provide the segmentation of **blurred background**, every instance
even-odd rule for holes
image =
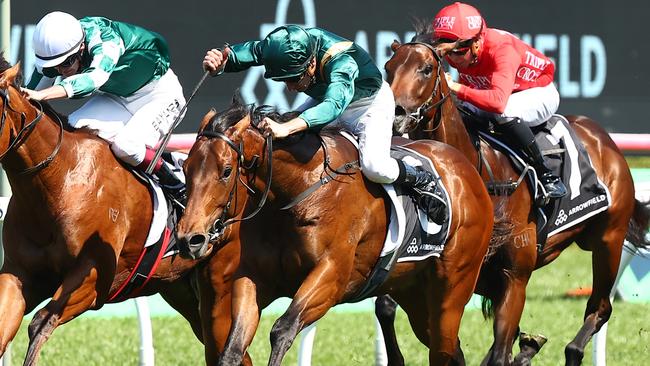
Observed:
[[[440,8],[449,3],[423,0],[380,1],[370,0],[292,0],[186,1],[156,0],[93,2],[84,0],[60,0],[38,1],[12,1],[11,20],[10,62],[21,61],[27,78],[32,73],[34,58],[31,44],[34,27],[43,15],[54,10],[66,11],[79,18],[85,16],[102,16],[139,25],[162,34],[169,42],[172,58],[172,67],[179,77],[188,96],[202,75],[201,61],[208,48],[260,38],[279,24],[290,23],[321,27],[357,42],[370,52],[380,69],[391,55],[390,44],[393,40],[408,41],[412,35],[412,16],[430,20]],[[488,26],[510,31],[553,58],[556,64],[556,82],[562,97],[559,112],[563,114],[584,114],[598,121],[611,132],[650,133],[650,126],[645,117],[645,110],[650,103],[649,75],[647,61],[650,57],[650,50],[643,41],[645,17],[650,9],[649,2],[574,1],[554,0],[543,1],[509,0],[505,1],[469,1],[482,12]],[[211,106],[220,109],[227,106],[235,90],[239,88],[247,102],[270,104],[288,110],[296,103],[295,95],[286,91],[283,84],[266,81],[262,78],[262,67],[245,72],[226,75],[207,81],[189,107],[188,112],[177,132],[195,132],[201,118]],[[58,110],[70,113],[78,104],[58,102]]]

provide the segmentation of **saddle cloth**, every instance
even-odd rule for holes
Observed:
[[[565,183],[568,193],[564,198],[553,200],[543,208],[538,208],[538,242],[543,243],[547,238],[571,227],[609,208],[611,201],[610,191],[598,178],[593,168],[588,153],[564,116],[554,114],[546,123],[534,129],[536,140],[543,154],[548,167]],[[495,147],[505,152],[511,159],[516,169],[521,172],[525,172],[530,184],[532,194],[536,197],[541,194],[541,186],[536,173],[533,169],[526,169],[526,163],[517,153],[491,135],[483,132],[479,132],[482,137]]]
[[[388,184],[382,185],[389,199],[391,205],[389,225],[386,238],[379,258],[364,288],[354,295],[350,302],[358,301],[366,297],[384,282],[395,263],[399,262],[423,260],[432,257],[440,257],[449,234],[451,218],[450,199],[448,194],[440,179],[440,176],[432,162],[426,157],[415,151],[403,146],[392,146],[390,154],[393,158],[400,159],[413,166],[421,166],[432,173],[436,179],[437,183],[434,189],[434,193],[445,205],[443,219],[440,223],[430,222],[426,213],[417,206],[415,200],[401,187]],[[356,139],[346,132],[342,131],[341,134],[358,147]]]
[[[183,212],[176,212],[173,204],[166,198],[160,185],[148,176],[137,174],[140,178],[144,180],[151,194],[153,202],[153,215],[151,224],[147,238],[145,242],[145,247],[151,246],[162,240],[165,229],[174,232],[177,219]],[[163,153],[164,163],[170,164],[175,175],[183,182],[186,182],[182,171],[182,163],[188,158],[186,154],[178,152]],[[178,253],[175,243],[175,236],[172,234],[165,257]]]

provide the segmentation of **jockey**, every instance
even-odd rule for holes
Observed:
[[[278,139],[308,129],[318,129],[328,125],[343,128],[356,136],[359,141],[360,165],[365,176],[371,181],[382,184],[394,183],[413,189],[422,198],[421,205],[433,217],[438,201],[430,192],[435,180],[432,174],[420,167],[413,167],[389,156],[395,107],[394,97],[391,89],[366,51],[351,41],[319,28],[305,28],[295,25],[287,25],[276,28],[260,41],[251,41],[230,46],[224,50],[210,49],[203,60],[203,67],[213,75],[224,72],[238,72],[254,66],[265,65],[264,77],[275,81],[284,82],[290,91],[304,92],[310,97],[298,110],[302,112],[297,118],[281,124],[269,118],[263,120],[259,127]]]
[[[85,128],[109,142],[112,152],[122,161],[144,171],[156,153],[153,148],[168,131],[185,101],[181,85],[171,68],[167,42],[158,34],[136,26],[99,17],[86,17],[79,20],[65,12],[53,12],[44,16],[37,25],[33,37],[33,46],[35,54],[35,70],[27,87],[22,89],[33,100],[71,99],[91,96],[87,102],[69,116],[69,123],[74,129]],[[154,170],[161,184],[169,188],[182,189],[182,182],[176,178],[169,166],[160,160]]]
[[[524,152],[542,182],[549,198],[561,198],[568,192],[559,177],[554,175],[546,165],[530,127],[545,123],[558,110],[560,95],[553,83],[555,67],[551,60],[510,33],[497,29],[487,28],[483,18],[476,8],[459,1],[440,10],[433,20],[433,39],[445,56],[450,65],[458,70],[460,83],[455,83],[447,73],[447,79],[449,87],[465,107],[481,117],[495,121],[497,129],[509,137],[514,147]]]

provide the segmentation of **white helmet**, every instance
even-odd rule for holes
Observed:
[[[84,38],[84,34],[80,22],[73,16],[67,13],[56,11],[44,16],[37,25],[33,35],[33,46],[36,56],[35,63],[38,68],[45,68],[54,67],[62,63],[66,58],[79,50]]]

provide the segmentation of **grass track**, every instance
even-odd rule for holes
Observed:
[[[561,295],[568,289],[591,284],[590,255],[574,246],[565,251],[554,263],[535,272],[528,288],[528,300],[521,324],[524,331],[541,333],[549,337],[549,341],[535,360],[535,365],[563,365],[563,348],[573,337],[581,325],[586,299],[567,299]],[[137,365],[139,345],[136,318],[82,318],[60,327],[46,344],[42,352],[40,365]],[[333,313],[327,315],[318,325],[312,365],[374,365],[374,321],[371,313]],[[650,319],[647,315],[650,304],[634,304],[616,301],[608,335],[608,365],[645,365],[650,351]],[[157,317],[153,319],[156,354],[156,365],[203,365],[202,347],[184,321],[175,317]],[[462,324],[461,341],[469,365],[478,365],[491,342],[491,323],[483,320],[479,310],[466,311]],[[413,337],[404,313],[400,311],[396,326],[408,365],[427,365],[427,349]],[[268,335],[274,318],[269,316],[263,318],[250,352],[257,364],[266,364],[269,351]],[[21,364],[26,351],[27,339],[25,321],[12,345],[13,365]],[[285,359],[284,365],[295,365],[297,361],[297,340]],[[585,355],[584,365],[592,365],[590,344]]]

